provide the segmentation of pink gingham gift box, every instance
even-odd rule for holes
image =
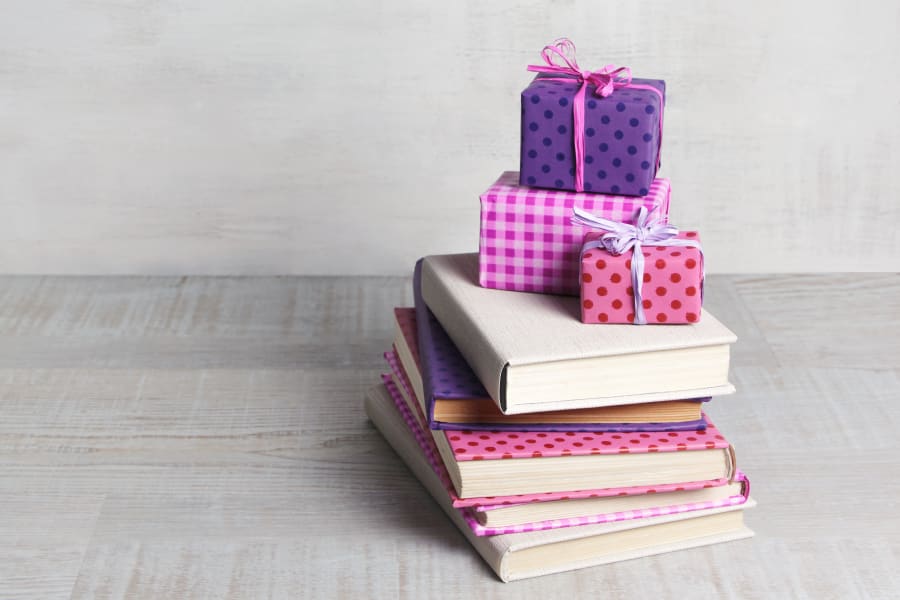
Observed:
[[[577,207],[614,221],[630,222],[637,210],[642,206],[665,222],[669,211],[671,187],[668,179],[656,178],[645,196],[624,196],[532,188],[520,185],[518,172],[506,172],[481,195],[481,223],[479,253],[479,280],[482,287],[506,290],[579,296],[581,250],[585,235],[590,229],[571,222],[573,208]]]

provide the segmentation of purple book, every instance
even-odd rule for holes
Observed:
[[[434,416],[435,398],[458,399],[484,398],[491,401],[488,393],[430,309],[426,306],[421,293],[421,259],[414,269],[413,286],[421,374],[427,410],[427,418],[431,429],[460,430],[560,431],[630,432],[637,431],[677,431],[706,429],[706,422],[703,418],[689,421],[661,423],[572,423],[534,424],[491,422],[478,424],[437,421]],[[708,397],[695,402],[709,401]]]

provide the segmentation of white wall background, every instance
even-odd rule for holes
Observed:
[[[97,1],[6,0],[0,18],[0,273],[193,273],[406,274],[420,254],[474,250],[477,246],[478,195],[501,171],[518,166],[518,94],[531,78],[524,65],[537,60],[543,44],[565,34],[577,41],[581,66],[631,65],[637,75],[665,78],[669,86],[662,174],[673,179],[673,221],[701,231],[712,272],[900,270],[900,76],[900,6],[897,2],[661,0],[639,2],[467,0],[452,2],[346,0],[342,2],[289,0]]]

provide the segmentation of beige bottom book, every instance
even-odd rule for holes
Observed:
[[[749,537],[754,534],[743,524],[743,510],[756,505],[751,498],[743,505],[627,521],[485,537],[476,537],[451,501],[440,481],[431,468],[384,387],[378,386],[371,389],[367,395],[365,406],[368,416],[390,444],[479,553],[504,582],[571,570]]]

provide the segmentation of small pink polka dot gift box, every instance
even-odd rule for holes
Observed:
[[[648,226],[649,218],[645,213],[635,217],[636,224],[595,223],[596,226],[616,227],[617,231],[591,231],[585,235],[580,264],[581,321],[585,323],[642,324],[686,324],[698,322],[701,316],[704,274],[703,255],[698,233],[694,231],[679,231],[671,225],[659,224]],[[580,211],[575,220],[585,221],[592,220],[592,216]]]

